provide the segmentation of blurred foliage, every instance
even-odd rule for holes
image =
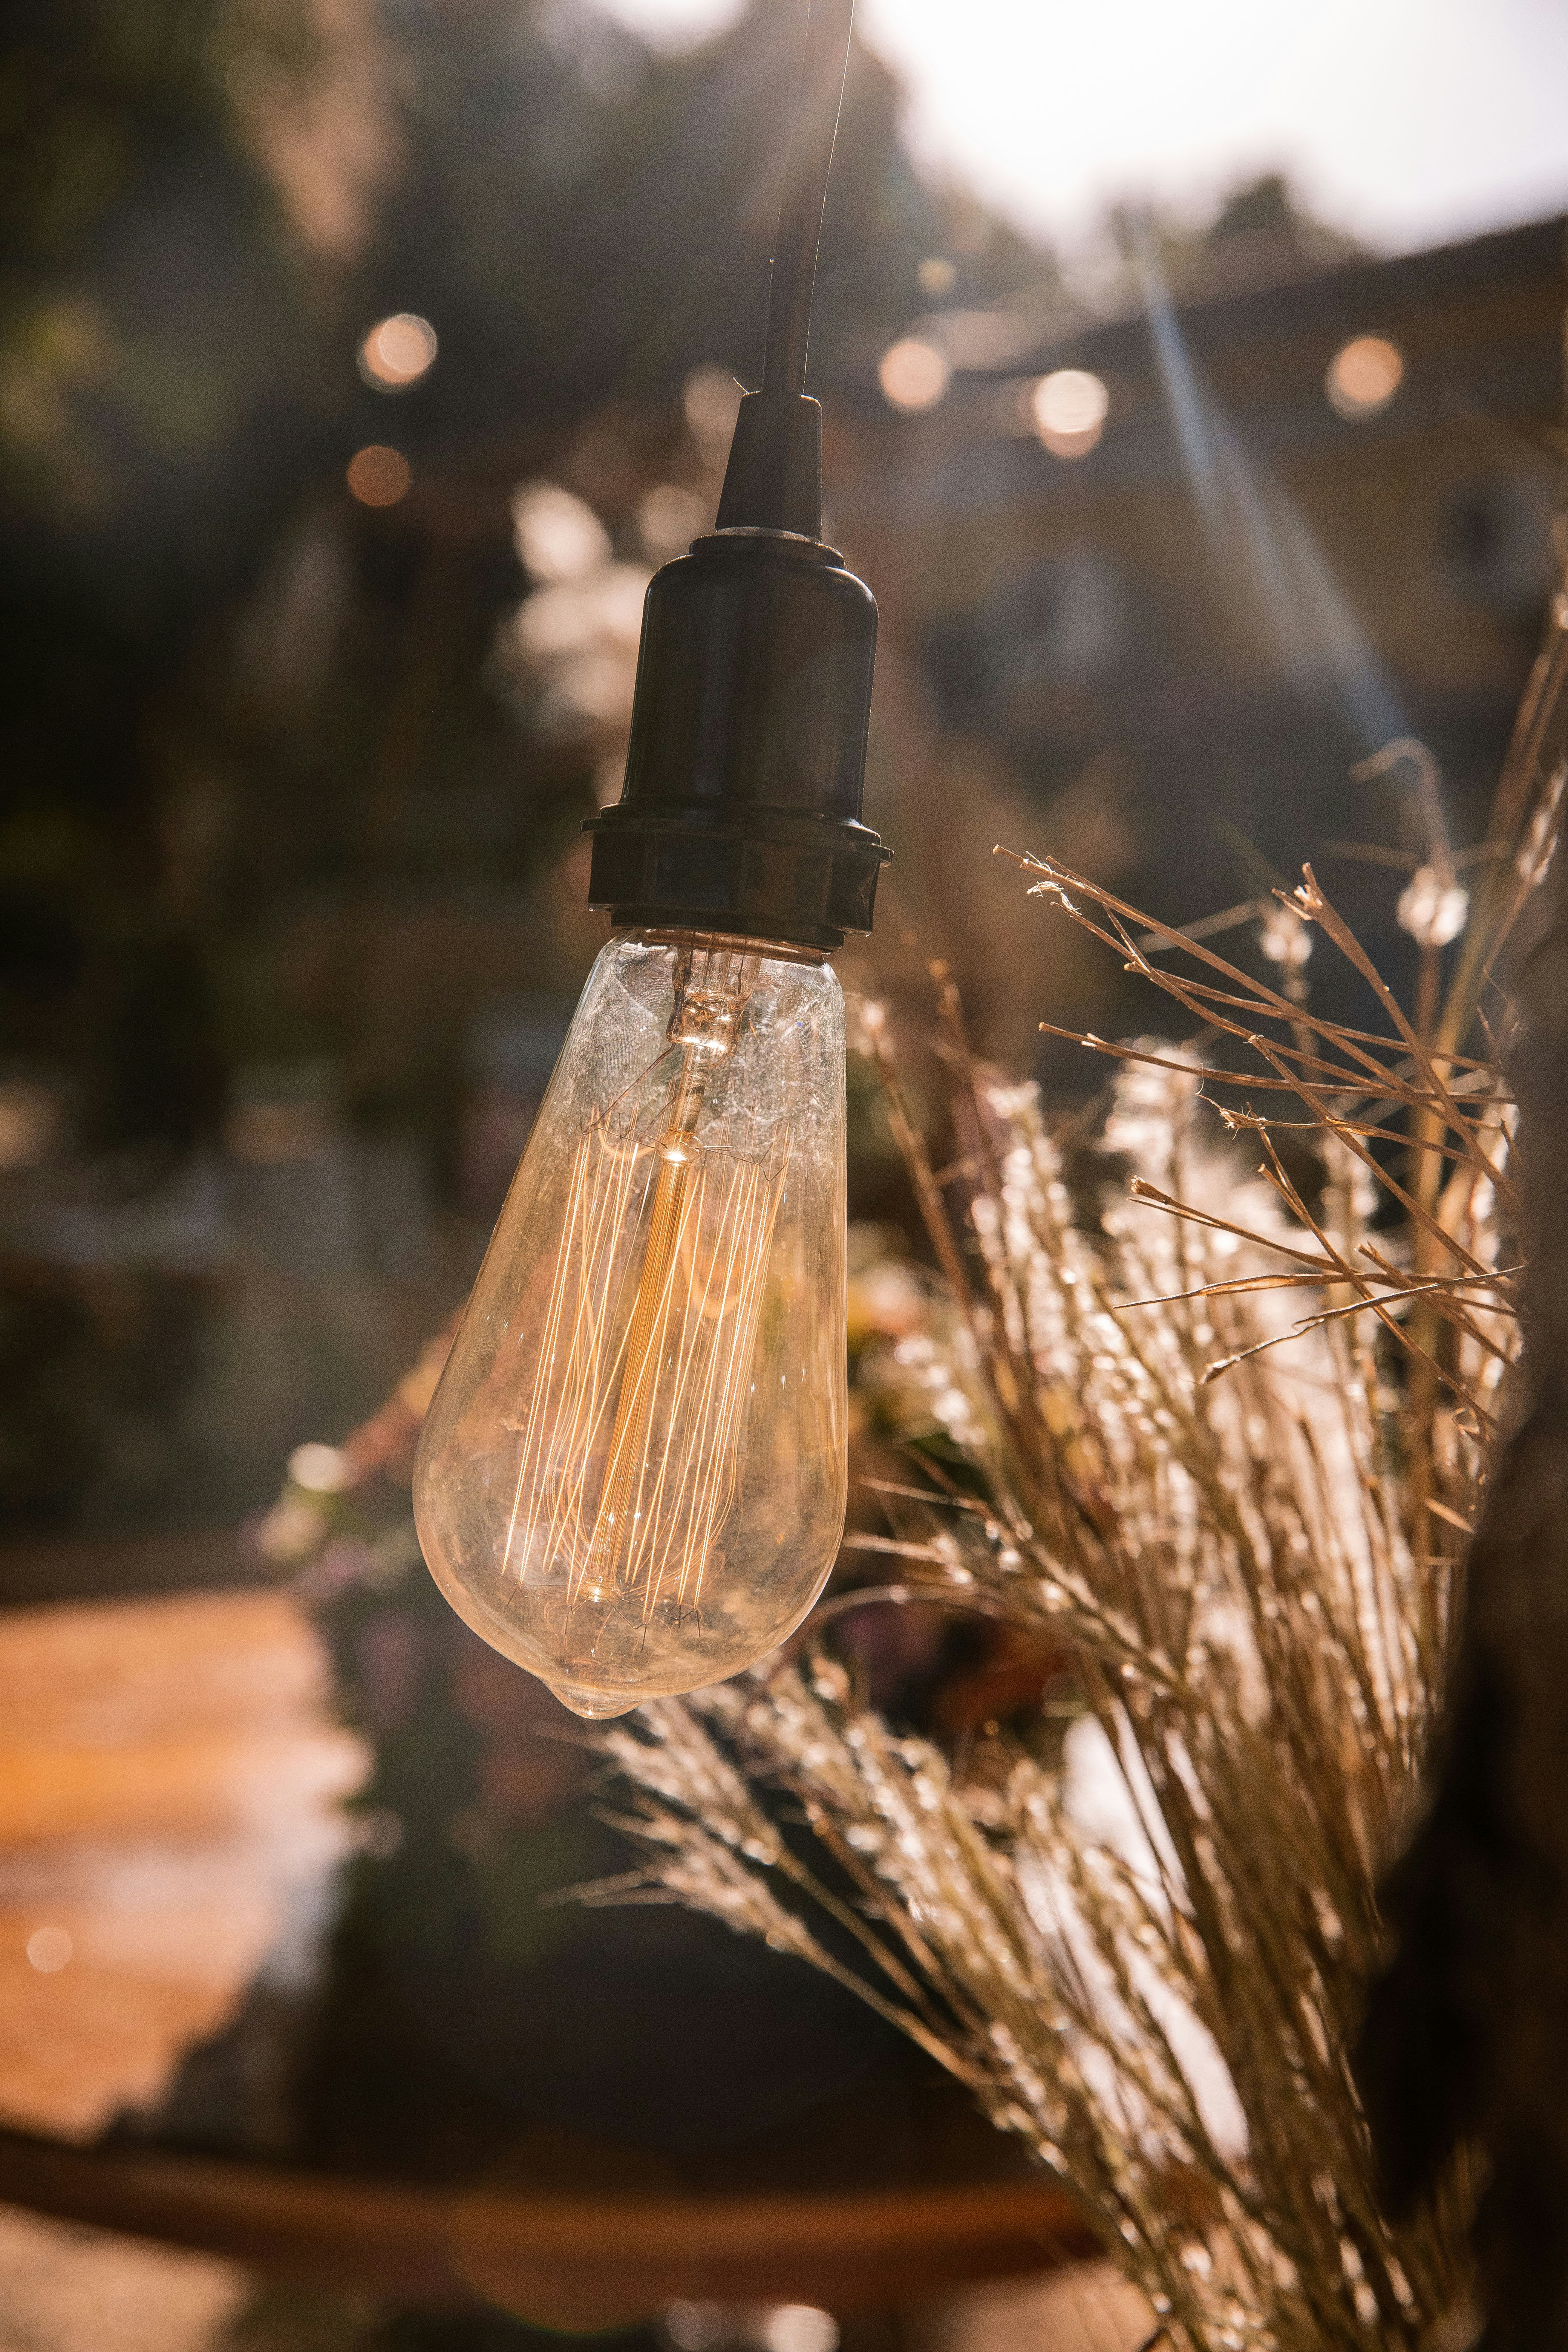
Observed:
[[[755,382],[803,0],[756,0],[728,30],[680,53],[655,53],[579,0],[16,0],[0,59],[0,1517],[99,1528],[234,1516],[268,1493],[292,1443],[363,1413],[469,1278],[495,1170],[511,1164],[538,1089],[518,1074],[579,983],[599,928],[583,910],[581,819],[617,783],[642,579],[713,512],[732,377]],[[1141,778],[1157,753],[1165,808],[1208,793],[1245,816],[1266,773],[1271,811],[1315,807],[1324,738],[1273,712],[1234,741],[1169,725],[1183,638],[1138,570],[1022,524],[952,614],[889,593],[871,791],[897,796],[900,857],[873,984],[919,994],[929,953],[952,958],[991,1051],[1033,1055],[1039,1002],[1094,1019],[1032,911],[999,922],[986,851],[1039,810],[1044,847],[1109,873],[1138,851]],[[1105,283],[1066,289],[1054,257],[910,163],[892,77],[857,48],[827,202],[812,361],[838,482],[904,429],[876,389],[885,347],[933,315],[1078,318],[1119,305],[1133,225],[1112,221]],[[1200,226],[1143,221],[1178,299],[1294,277],[1344,251],[1268,176]],[[592,580],[558,582],[520,555],[515,494],[541,482],[580,502],[605,556]],[[900,1168],[870,1101],[852,1094],[857,1214],[909,1225]],[[411,388],[379,390],[356,364],[367,330],[403,310],[432,323],[439,354]],[[943,478],[977,532],[1012,506],[1022,444],[971,442]],[[356,504],[345,471],[368,446],[400,452],[410,487],[391,507]],[[600,635],[530,652],[576,597]],[[1208,858],[1207,834],[1173,818],[1163,859]],[[42,1102],[51,1138],[39,1154],[6,1143]],[[920,562],[868,531],[854,560]],[[557,687],[597,665],[599,709]],[[1097,612],[1111,648],[1071,668]]]
[[[585,6],[476,0],[461,8],[322,0],[82,0],[11,10],[0,84],[0,601],[8,674],[0,748],[11,785],[0,830],[0,1013],[8,1060],[69,1075],[84,1145],[153,1170],[214,1130],[237,1063],[326,1055],[356,1106],[439,1120],[452,1024],[389,1064],[364,1003],[366,902],[522,890],[592,804],[583,748],[538,738],[485,682],[497,617],[523,592],[507,503],[516,480],[569,459],[611,511],[658,476],[681,435],[680,384],[700,362],[754,373],[799,11],[759,5],[731,31],[686,54],[658,57]],[[1041,257],[971,207],[922,189],[900,142],[890,77],[857,53],[826,222],[814,374],[832,393],[916,310],[919,260],[955,242],[976,295],[1039,275]],[[389,400],[355,372],[355,343],[376,317],[403,309],[437,323],[440,361],[418,389]],[[353,507],[342,471],[356,446],[393,439],[413,464],[417,493],[390,515]]]
[[[527,897],[594,803],[595,746],[508,698],[491,658],[499,624],[529,586],[513,544],[510,497],[520,480],[552,473],[585,496],[634,562],[638,499],[694,467],[680,389],[701,364],[754,381],[802,8],[757,0],[731,29],[687,51],[657,54],[578,0],[22,0],[0,66],[0,614],[7,670],[0,748],[10,786],[0,824],[0,1060],[68,1080],[79,1144],[144,1177],[216,1132],[237,1067],[321,1059],[354,1111],[422,1130],[434,1155],[452,1118],[452,1073],[474,1005],[518,985],[574,985],[580,945],[552,940]],[[926,306],[920,265],[940,256],[949,300],[968,305],[1058,282],[1055,263],[959,190],[924,184],[900,139],[898,85],[859,47],[853,56],[824,231],[812,379],[832,407],[872,401],[876,356]],[[1323,254],[1282,183],[1268,179],[1226,205],[1210,234],[1158,229],[1172,281],[1186,283],[1204,253]],[[418,385],[393,397],[361,379],[355,346],[375,319],[405,310],[434,322],[440,357]],[[391,441],[413,467],[410,496],[382,512],[353,504],[343,470],[357,447]]]
[[[1367,257],[1358,241],[1318,216],[1281,172],[1267,172],[1226,194],[1211,218],[1200,221],[1125,205],[1113,208],[1108,224],[1115,244],[1122,254],[1138,249],[1156,260],[1163,280],[1177,301],[1199,299],[1289,282],[1324,268]]]
[[[363,1188],[356,1136],[398,1138],[447,1206],[459,1199],[475,1024],[521,992],[574,992],[593,935],[548,880],[594,803],[604,746],[507,674],[497,642],[529,588],[510,509],[520,481],[567,481],[600,515],[626,572],[648,559],[637,509],[651,487],[710,499],[718,454],[689,430],[682,391],[694,368],[755,377],[801,6],[757,5],[729,32],[681,55],[656,56],[581,0],[20,0],[0,54],[0,1084],[44,1089],[59,1111],[43,1164],[5,1163],[0,1288],[0,1507],[12,1523],[103,1525],[233,1516],[269,1488],[296,1435],[362,1412],[472,1269],[460,1234],[392,1299],[374,1263],[285,1264],[244,1202],[267,1191],[272,1225],[325,1216],[331,1182]],[[856,53],[826,228],[813,379],[830,401],[863,399],[882,342],[921,308],[919,262],[951,249],[967,299],[1037,277],[1043,259],[965,199],[923,188],[899,139],[897,88],[874,58]],[[257,1094],[318,1097],[335,1160],[317,1185],[213,1158],[225,1121]],[[366,329],[402,310],[433,321],[439,358],[416,388],[388,395],[355,365]],[[344,476],[355,450],[379,442],[405,454],[414,488],[391,509],[356,505]],[[151,1235],[194,1224],[173,1262]]]

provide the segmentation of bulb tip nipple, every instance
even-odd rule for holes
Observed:
[[[547,1681],[545,1685],[563,1706],[581,1717],[590,1720],[605,1720],[632,1712],[640,1702],[637,1698],[597,1690],[587,1686]]]

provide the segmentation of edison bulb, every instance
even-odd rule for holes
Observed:
[[[769,1653],[800,1621],[822,1588],[842,1536],[846,1500],[844,1027],[839,983],[822,957],[755,941],[688,934],[623,933],[598,958],[499,1223],[426,1424],[416,1468],[415,1514],[429,1569],[461,1617],[583,1716],[603,1717],[726,1677]]]

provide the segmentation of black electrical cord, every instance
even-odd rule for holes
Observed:
[[[773,530],[817,541],[821,541],[821,408],[805,394],[810,319],[821,226],[847,64],[854,0],[810,0],[805,30],[805,54],[793,121],[772,273],[763,385],[741,401],[715,530]]]
[[[763,383],[763,391],[804,394],[812,304],[823,213],[847,66],[854,0],[810,0],[801,81],[793,127],[773,262]]]
[[[646,604],[625,785],[620,802],[587,822],[594,836],[590,904],[609,909],[613,926],[730,934],[831,953],[849,933],[869,931],[879,871],[889,854],[861,818],[876,630],[875,600],[822,538],[822,409],[804,390],[817,246],[847,62],[853,0],[810,0],[773,270],[763,386],[742,396],[713,529],[653,577]]]

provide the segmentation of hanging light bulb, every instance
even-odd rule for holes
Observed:
[[[868,931],[883,846],[859,821],[877,616],[871,594],[820,541],[820,409],[803,394],[812,274],[848,40],[849,0],[815,0],[773,274],[763,389],[742,400],[715,530],[655,576],[647,597],[624,796],[595,819],[590,900],[610,910],[615,934],[595,964],[427,1417],[416,1469],[415,1513],[430,1570],[466,1622],[584,1716],[604,1717],[730,1675],[769,1652],[800,1622],[826,1579],[842,1534],[846,1497],[844,1034],[841,992],[826,960],[848,931]]]
[[[462,1616],[583,1715],[616,1714],[644,1697],[722,1678],[774,1646],[815,1599],[838,1547],[845,1512],[844,1022],[838,982],[824,961],[750,940],[629,931],[600,954],[480,1276],[422,1449],[416,1508],[431,1569]]]

